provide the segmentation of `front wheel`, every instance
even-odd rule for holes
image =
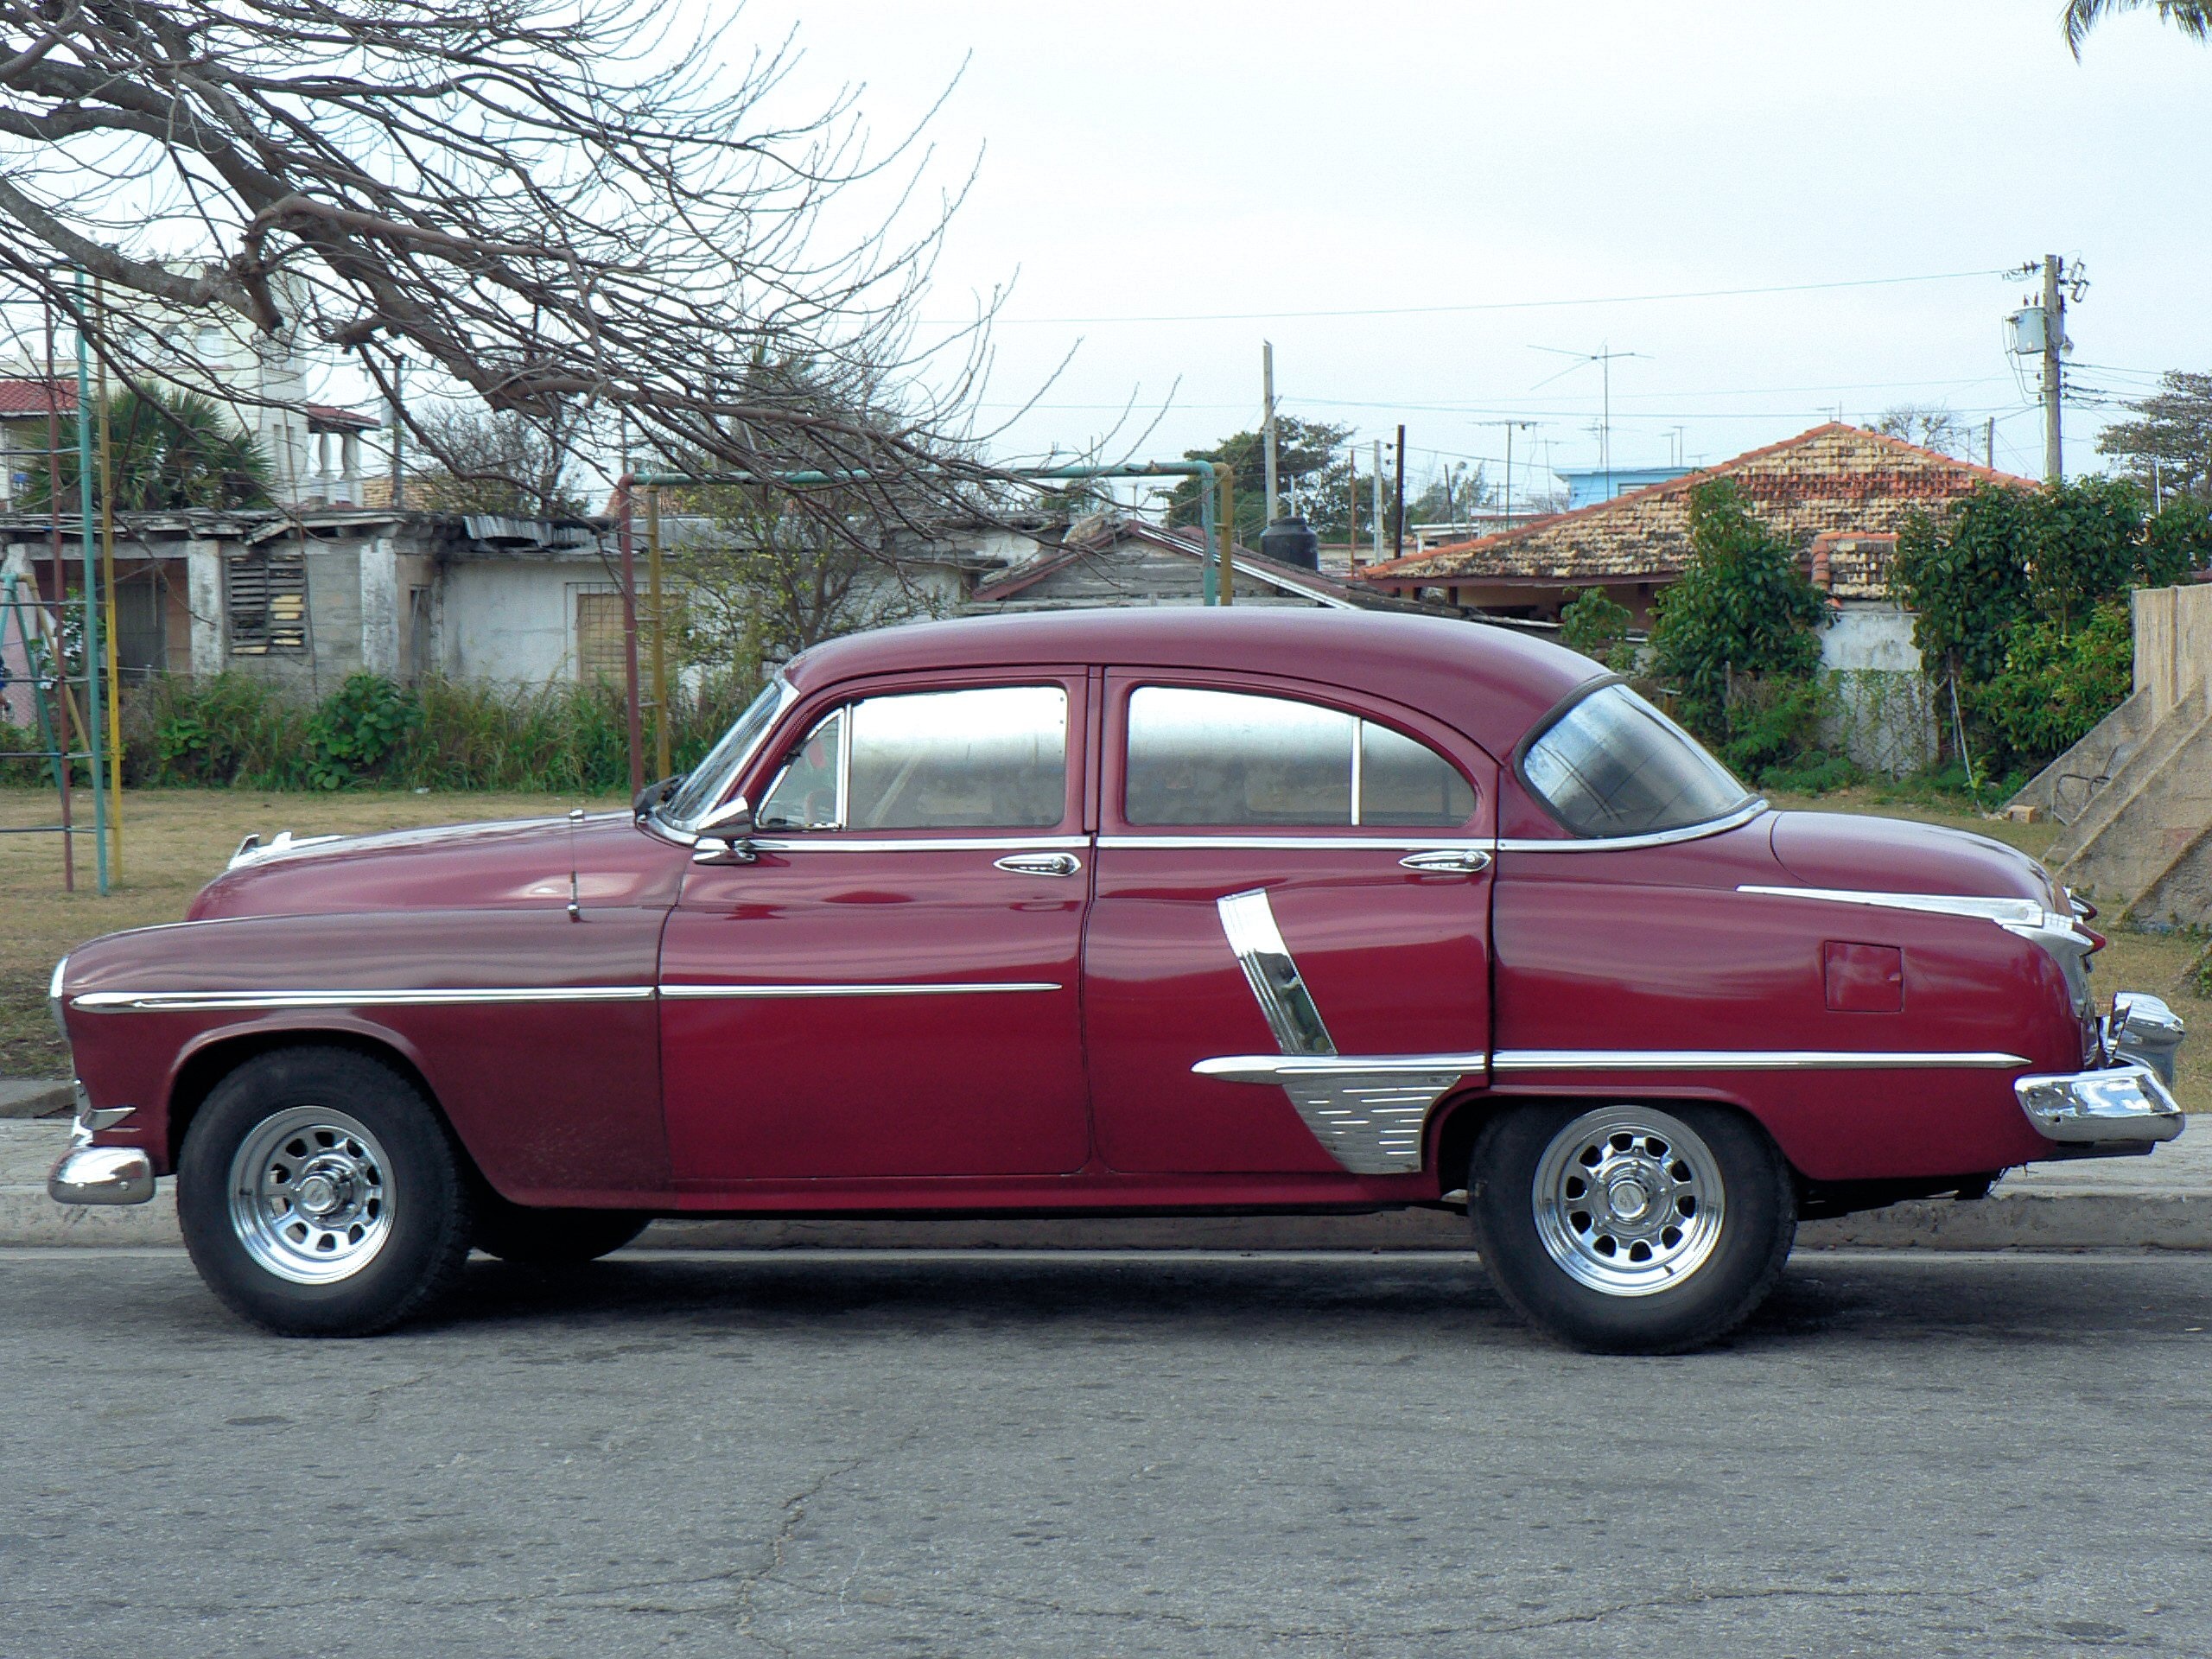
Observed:
[[[360,1336],[383,1330],[429,1305],[453,1285],[465,1262],[474,1220],[471,1188],[458,1150],[437,1113],[407,1077],[371,1057],[341,1048],[304,1046],[270,1051],[244,1064],[219,1083],[191,1123],[178,1160],[178,1216],[188,1249],[205,1282],[232,1311],[281,1335]]]
[[[1777,1147],[1756,1123],[1722,1107],[1675,1102],[1666,1110],[1637,1103],[1583,1108],[1533,1103],[1503,1111],[1478,1135],[1471,1160],[1469,1211],[1481,1257],[1502,1295],[1535,1325],[1558,1338],[1589,1351],[1657,1354],[1680,1351],[1713,1342],[1745,1320],[1773,1288],[1793,1244],[1796,1217],[1794,1182]]]

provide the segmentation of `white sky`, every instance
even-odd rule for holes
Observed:
[[[1074,348],[1072,365],[997,446],[1000,454],[1086,449],[1120,423],[1122,454],[1166,404],[1141,453],[1168,457],[1257,421],[1262,339],[1274,341],[1279,403],[1286,412],[1354,423],[1363,441],[1408,423],[1415,482],[1442,457],[1500,456],[1499,418],[1543,423],[1516,436],[1516,488],[1545,487],[1522,462],[1595,463],[1599,371],[1550,355],[1535,346],[1642,353],[1612,365],[1613,465],[1665,463],[1678,425],[1689,461],[1718,460],[1834,416],[1866,421],[1897,402],[1944,403],[1974,425],[1994,415],[1999,465],[2040,471],[2041,419],[2004,348],[2001,322],[2027,285],[1999,275],[1757,296],[1389,316],[1141,322],[1125,319],[1485,305],[2000,271],[2052,251],[2084,262],[2093,286],[2069,319],[2078,385],[2129,397],[2167,367],[2212,368],[2212,235],[2204,158],[2212,155],[2212,54],[2142,13],[2107,22],[2076,65],[2061,39],[2058,0],[1861,0],[1861,3],[1402,3],[1390,7],[1122,3],[1049,6],[991,0],[752,0],[734,38],[762,39],[797,22],[808,55],[794,92],[862,81],[861,108],[885,135],[906,125],[969,64],[933,131],[948,183],[981,151],[982,177],[954,227],[931,315],[959,317],[975,293],[1014,280],[988,402],[1002,419]],[[2096,410],[2069,410],[2069,471],[2093,467]]]

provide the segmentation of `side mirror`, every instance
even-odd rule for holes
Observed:
[[[747,799],[741,793],[704,817],[697,827],[693,861],[697,864],[747,864],[758,859],[749,842],[754,828],[753,812]]]

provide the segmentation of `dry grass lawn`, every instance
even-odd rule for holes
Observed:
[[[562,812],[581,804],[597,810],[620,802],[592,798],[359,791],[328,794],[240,791],[131,790],[124,804],[123,875],[105,899],[93,893],[91,837],[77,837],[78,891],[63,893],[59,836],[0,834],[0,1076],[46,1077],[66,1075],[66,1053],[44,1003],[54,962],[81,942],[108,931],[178,920],[195,893],[221,869],[245,834],[359,832]],[[56,822],[56,798],[52,791],[0,787],[0,829]],[[78,797],[80,814],[90,801]]]
[[[247,831],[353,832],[560,812],[582,804],[598,810],[620,801],[586,798],[354,791],[326,795],[267,791],[130,791],[124,808],[124,875],[105,899],[92,895],[88,845],[80,841],[79,891],[62,893],[57,836],[0,835],[0,1076],[49,1077],[63,1074],[67,1058],[44,1006],[46,985],[54,961],[84,940],[107,931],[178,919],[196,890],[219,871]],[[2164,995],[2201,1034],[2182,1048],[2179,1095],[2191,1110],[2212,1110],[2212,1005],[2189,990],[2183,976],[2203,943],[2188,937],[2116,931],[2096,965],[2101,994],[2126,987]],[[1980,831],[2041,856],[2056,832],[2050,824],[2022,826],[1922,806],[1876,801],[1868,791],[1852,791],[1789,804],[1913,818]],[[0,788],[0,828],[53,822],[55,801],[50,791]]]

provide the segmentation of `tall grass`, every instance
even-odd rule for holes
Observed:
[[[161,677],[126,692],[124,711],[125,782],[137,785],[279,789],[371,786],[557,793],[620,791],[628,785],[626,730],[621,688],[601,683],[562,683],[529,687],[438,680],[405,688],[378,677],[356,674],[318,702],[241,674],[226,673],[204,678]],[[670,711],[672,762],[681,771],[702,757],[758,689],[748,675],[711,675],[695,690],[672,693]],[[645,722],[648,771],[652,770],[651,710]]]

